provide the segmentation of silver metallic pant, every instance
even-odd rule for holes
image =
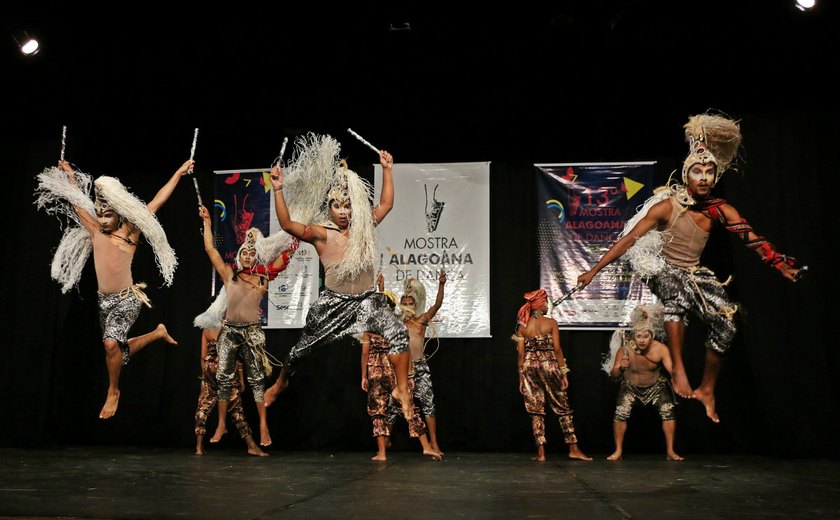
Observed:
[[[665,321],[682,321],[687,325],[687,313],[691,312],[710,328],[710,332],[705,344],[707,348],[723,354],[729,348],[736,332],[736,327],[733,316],[738,306],[731,301],[724,288],[710,269],[703,267],[684,269],[666,263],[664,268],[647,282],[651,291],[663,302]]]
[[[389,354],[397,354],[408,351],[408,334],[405,326],[390,308],[386,302],[387,297],[373,289],[357,294],[342,294],[324,288],[322,293],[309,309],[301,338],[288,354],[285,361],[286,369],[290,375],[294,373],[295,365],[318,348],[340,338],[350,335],[357,336],[367,331],[384,337],[390,348]]]
[[[229,401],[231,397],[231,390],[237,382],[236,377],[236,366],[237,360],[242,363],[247,381],[251,388],[255,402],[263,402],[265,383],[267,360],[264,348],[265,344],[265,336],[260,322],[244,323],[225,322],[217,339],[218,359],[217,379],[218,383],[218,401]]]
[[[614,421],[625,422],[629,419],[633,406],[637,403],[644,406],[651,405],[656,407],[662,421],[671,421],[676,419],[675,410],[675,400],[672,388],[664,377],[660,377],[653,385],[642,387],[630,384],[626,378],[622,378],[619,389],[614,417]]]
[[[138,317],[142,304],[141,300],[133,290],[124,290],[108,294],[98,293],[99,320],[103,340],[110,339],[117,341],[121,349],[123,366],[128,364],[130,356],[129,346],[127,342],[128,332]]]

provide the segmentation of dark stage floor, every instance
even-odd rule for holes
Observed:
[[[592,462],[572,461],[554,452],[547,463],[534,463],[526,453],[447,453],[444,462],[432,462],[413,452],[392,452],[387,463],[370,462],[371,453],[275,452],[268,458],[248,457],[243,450],[211,450],[203,458],[185,450],[146,448],[86,447],[49,450],[0,449],[0,518],[162,519],[357,518],[580,518],[584,519],[673,518],[679,519],[744,518],[840,518],[840,460],[796,460],[746,456],[693,456],[682,462],[669,462],[659,455],[629,455],[619,463],[607,462],[602,453]]]

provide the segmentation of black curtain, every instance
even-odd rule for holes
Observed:
[[[193,442],[193,419],[198,391],[200,333],[191,320],[209,304],[211,269],[203,249],[191,180],[185,178],[158,216],[180,260],[173,287],[163,287],[148,245],[140,245],[134,261],[134,280],[148,282],[153,308],[143,310],[130,334],[137,336],[164,322],[179,345],[152,344],[133,358],[122,371],[119,412],[107,422],[98,419],[107,384],[97,315],[95,275],[90,261],[77,288],[64,295],[49,277],[49,262],[60,237],[58,221],[33,207],[34,175],[57,159],[57,142],[13,140],[3,142],[7,228],[2,243],[5,339],[0,350],[0,445],[21,447],[114,444],[189,447]],[[792,456],[840,455],[833,433],[838,412],[840,355],[831,333],[838,286],[832,269],[837,219],[829,208],[836,182],[836,110],[808,109],[741,112],[746,154],[740,172],[727,173],[716,190],[778,248],[810,265],[809,275],[798,285],[791,284],[723,230],[713,232],[703,260],[722,278],[735,274],[729,291],[743,305],[738,332],[719,379],[717,398],[721,424],[711,424],[698,401],[679,401],[676,451],[686,455],[701,453],[768,453]],[[626,120],[558,121],[555,130],[535,132],[515,150],[500,141],[516,134],[512,128],[500,139],[478,122],[473,134],[446,125],[434,147],[421,139],[421,129],[395,132],[388,147],[400,162],[491,161],[490,207],[475,210],[487,212],[491,233],[491,339],[441,339],[430,363],[437,403],[439,441],[444,451],[532,451],[530,422],[517,389],[513,324],[523,293],[537,288],[538,274],[533,162],[656,160],[656,180],[663,183],[679,165],[686,149],[678,129],[691,110],[676,113],[627,126]],[[360,384],[360,348],[351,341],[344,341],[323,348],[308,359],[268,413],[275,450],[373,450],[375,446]],[[147,202],[183,161],[184,136],[191,137],[191,127],[116,135],[96,120],[77,133],[69,159],[94,176],[114,175]],[[581,449],[597,454],[612,451],[612,418],[616,387],[600,369],[601,358],[608,350],[608,331],[561,331],[561,341],[571,369],[569,394]],[[276,139],[247,137],[233,128],[209,132],[199,146],[198,170],[205,201],[212,198],[211,169],[254,166],[244,149],[273,150]],[[650,410],[637,410],[630,420],[625,450],[660,453],[664,450],[659,417]],[[686,351],[688,375],[695,386],[702,375],[704,327],[694,319],[688,329]],[[297,339],[298,330],[266,330],[269,351],[281,358]],[[351,167],[371,180],[374,156],[349,142]],[[559,426],[550,411],[546,422],[549,450],[565,451]],[[392,449],[418,449],[399,422]],[[245,405],[253,428],[259,424],[249,394]],[[223,445],[241,444],[232,426]],[[256,135],[273,135],[269,126],[251,129]],[[345,142],[342,130],[328,129]]]

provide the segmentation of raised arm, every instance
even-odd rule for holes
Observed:
[[[763,262],[776,268],[786,278],[795,283],[798,281],[797,273],[801,270],[794,267],[795,260],[779,252],[772,243],[756,233],[746,219],[742,218],[736,209],[726,202],[720,206],[720,214],[712,214],[712,218],[717,217],[727,230],[735,234],[744,241],[746,246],[756,252]]]
[[[436,299],[433,305],[423,314],[416,321],[424,325],[425,325],[431,322],[433,318],[441,307],[444,295],[444,287],[447,280],[445,270],[442,269],[439,276],[439,284]]]
[[[651,207],[647,215],[638,222],[629,233],[617,241],[602,257],[597,264],[588,271],[582,274],[578,278],[578,286],[582,289],[589,285],[594,277],[598,272],[611,263],[625,254],[630,247],[642,236],[655,227],[663,220],[667,221],[671,211],[671,204],[670,200],[664,200]]]
[[[377,224],[381,222],[393,207],[394,201],[394,190],[392,168],[393,170],[393,156],[385,150],[380,150],[380,164],[383,168],[382,187],[379,204],[373,209],[374,219]]]
[[[194,164],[194,160],[187,160],[172,176],[169,180],[158,192],[152,200],[146,205],[150,212],[156,213],[169,198],[174,191],[178,183],[183,176],[193,171]]]
[[[214,268],[224,281],[228,280],[232,272],[231,268],[226,264],[218,251],[215,247],[214,242],[210,214],[206,207],[200,205],[199,210],[199,215],[203,221],[203,237],[205,250]]]
[[[314,225],[308,227],[310,232],[304,224],[292,220],[283,193],[283,173],[282,168],[278,166],[274,166],[271,171],[270,177],[275,201],[275,212],[279,223],[282,229],[293,236],[297,238],[311,243],[317,240],[326,240],[326,230],[321,226]]]
[[[99,222],[86,210],[78,205],[74,205],[74,209],[82,224],[89,233],[95,233],[100,227]],[[71,184],[78,187],[78,182],[72,167],[68,161],[59,160],[58,167],[65,171]]]

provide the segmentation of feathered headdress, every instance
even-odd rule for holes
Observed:
[[[740,149],[742,138],[738,122],[723,116],[706,113],[692,116],[684,126],[686,140],[689,145],[689,153],[684,162],[682,170],[682,181],[687,184],[687,173],[692,165],[714,163],[716,167],[715,184],[735,159]]]
[[[412,316],[412,310],[404,307],[400,304],[404,319],[408,319],[415,318],[425,313],[426,297],[426,290],[424,285],[418,280],[414,278],[408,278],[405,283],[404,290],[402,297],[410,296],[414,299],[415,303]]]
[[[664,307],[659,303],[646,306],[638,306],[631,312],[630,323],[634,331],[637,332],[646,330],[651,332],[654,338],[663,338],[665,333],[664,328]]]

